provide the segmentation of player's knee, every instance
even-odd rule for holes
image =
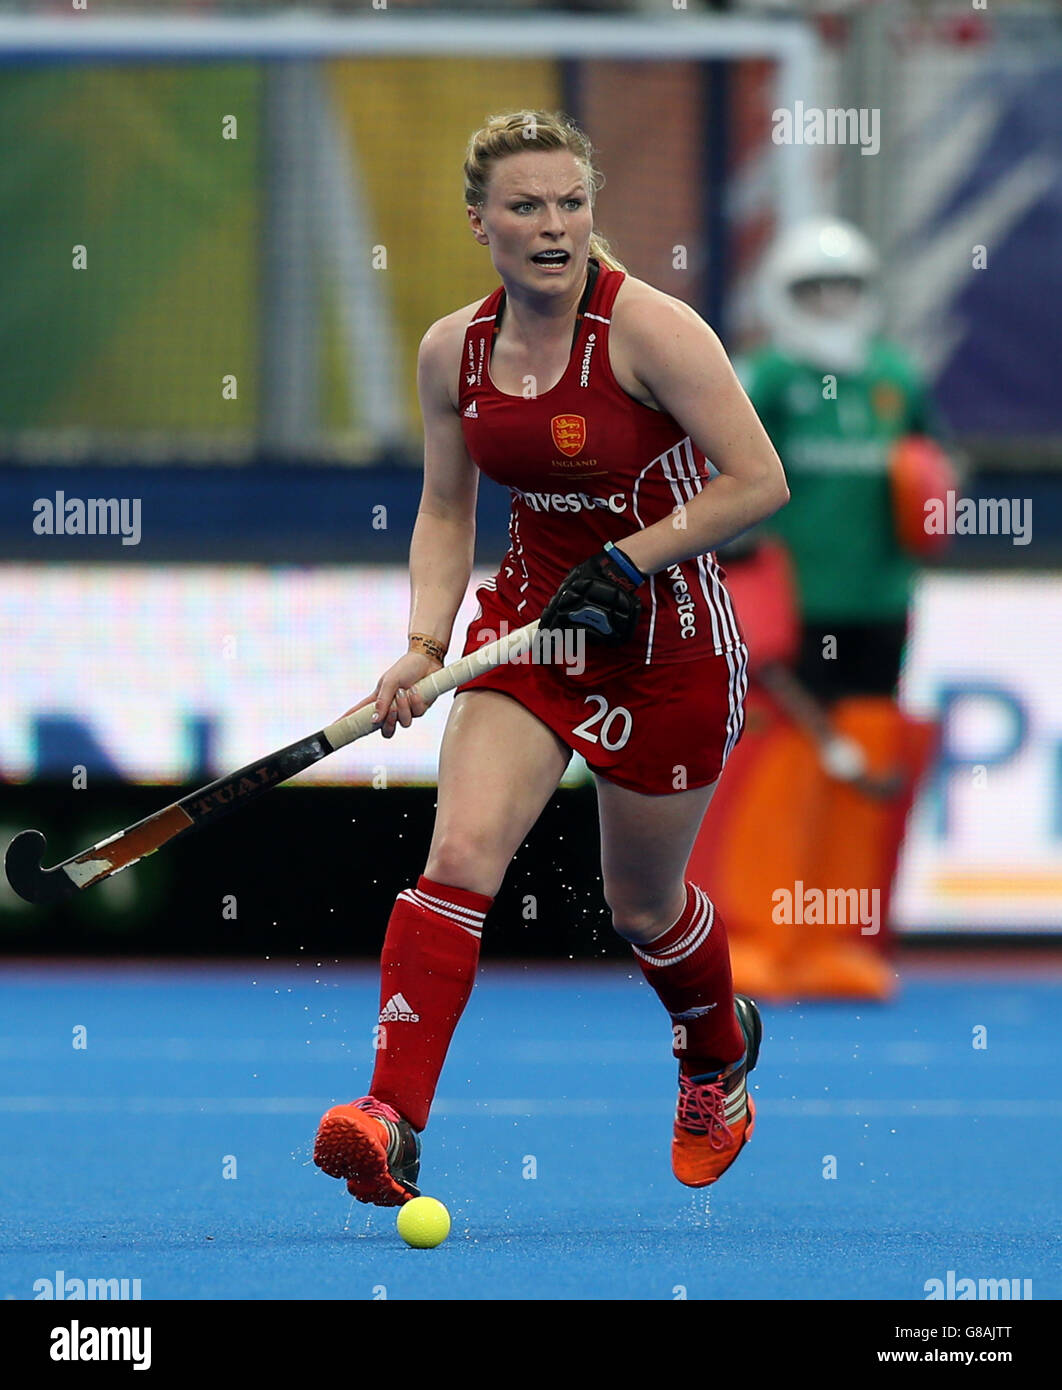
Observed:
[[[445,836],[432,846],[425,869],[425,875],[434,882],[495,897],[504,873],[504,864],[498,869],[496,848],[488,838],[464,832],[453,832]]]
[[[635,944],[646,944],[665,932],[674,918],[673,912],[669,917],[667,905],[617,897],[615,901],[607,899],[612,915],[613,928],[619,936]]]

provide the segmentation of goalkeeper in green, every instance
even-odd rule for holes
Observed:
[[[903,349],[879,335],[879,258],[867,238],[851,223],[818,218],[782,234],[765,261],[760,284],[760,310],[771,341],[739,366],[744,385],[785,467],[792,500],[761,529],[785,544],[791,563],[793,593],[776,595],[779,607],[795,602],[801,635],[787,680],[775,669],[770,701],[809,735],[810,771],[789,809],[796,839],[811,846],[802,878],[813,887],[874,887],[881,893],[882,932],[864,936],[849,923],[812,927],[785,948],[775,941],[780,993],[887,997],[895,981],[883,950],[889,896],[905,815],[932,747],[932,729],[903,717],[895,703],[913,585],[924,535],[922,505],[910,488],[897,488],[897,461],[906,458],[904,478],[929,457],[933,489],[944,475],[931,466],[936,448],[927,437],[939,433],[926,383]],[[891,797],[866,792],[891,785],[897,788]],[[757,654],[750,636],[749,647],[755,685]],[[739,759],[731,780],[738,795]]]

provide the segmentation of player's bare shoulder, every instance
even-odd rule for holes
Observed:
[[[715,337],[710,328],[693,308],[676,297],[628,274],[620,287],[612,308],[610,334],[610,361],[618,383],[630,395],[653,408],[662,409],[646,383],[645,377],[650,364],[667,355],[669,349],[679,345],[691,335],[709,340]]]
[[[434,321],[422,337],[418,352],[418,371],[422,394],[438,402],[448,401],[453,410],[457,412],[461,358],[466,330],[482,300],[478,299]]]
[[[698,326],[703,330],[711,331],[705,321],[691,306],[680,299],[628,274],[620,287],[612,308],[612,335],[618,337],[621,346],[629,341],[644,342],[678,331],[682,327]]]
[[[675,371],[688,367],[692,359],[704,363],[726,358],[718,337],[697,311],[680,299],[628,274],[620,288],[613,305],[610,335],[610,360],[618,383],[629,395],[656,409],[665,409],[654,397],[650,382],[670,378]]]

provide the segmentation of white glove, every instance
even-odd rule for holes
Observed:
[[[842,781],[853,781],[863,776],[867,769],[867,760],[862,748],[856,741],[846,736],[836,734],[831,736],[820,745],[820,756],[822,765],[829,775]]]

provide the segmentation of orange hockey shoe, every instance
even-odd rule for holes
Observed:
[[[314,1163],[328,1175],[346,1180],[349,1193],[359,1201],[382,1206],[400,1206],[420,1194],[415,1184],[419,1176],[421,1146],[419,1136],[393,1107],[369,1095],[347,1104],[332,1107],[321,1119],[315,1142]]]
[[[762,1023],[756,1004],[745,995],[735,994],[735,1012],[746,1041],[746,1052],[740,1059],[719,1072],[697,1076],[679,1075],[679,1092],[672,1142],[672,1168],[677,1179],[687,1187],[703,1187],[714,1183],[732,1164],[753,1133],[755,1117],[754,1104],[746,1089],[746,1075],[756,1067],[762,1034]]]

